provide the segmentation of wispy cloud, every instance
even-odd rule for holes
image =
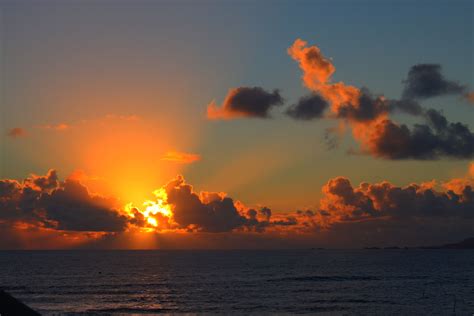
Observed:
[[[201,158],[200,154],[182,152],[176,151],[169,151],[164,154],[164,155],[161,159],[161,160],[166,161],[183,164],[187,164],[195,162],[200,160]]]
[[[17,138],[26,136],[27,134],[26,130],[20,127],[16,127],[9,129],[6,134],[8,136],[12,138]]]

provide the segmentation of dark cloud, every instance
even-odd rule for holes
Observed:
[[[90,194],[85,186],[74,180],[59,181],[55,170],[50,170],[45,176],[31,175],[21,183],[15,180],[4,179],[0,181],[0,220],[7,220],[13,222],[20,221],[59,230],[80,231],[123,231],[127,224],[127,218],[119,213],[115,206],[114,200]]]
[[[248,209],[242,206],[240,202],[238,208],[232,198],[226,196],[222,193],[212,192],[201,192],[199,195],[193,191],[192,186],[186,183],[182,176],[179,176],[164,187],[167,195],[167,202],[172,205],[173,215],[173,220],[179,227],[193,231],[208,232],[226,232],[237,230],[263,232],[268,228],[280,226],[289,226],[296,225],[297,221],[292,216],[272,220],[272,212],[270,208],[263,207],[258,210],[251,208]]]
[[[397,111],[416,116],[422,115],[424,111],[420,104],[416,101],[411,99],[402,99],[398,100],[396,99],[392,99],[387,101],[388,103],[388,108],[389,112],[395,112]]]
[[[474,219],[474,192],[472,187],[467,183],[458,193],[451,190],[445,191],[439,191],[428,185],[411,184],[405,187],[399,187],[387,182],[373,184],[363,183],[357,187],[353,187],[349,180],[343,177],[337,177],[329,181],[323,188],[324,195],[321,201],[321,208],[333,216],[336,221],[349,221],[387,217],[397,219],[420,218],[437,218],[442,219],[453,218]]]
[[[260,215],[263,216],[266,221],[270,221],[271,215],[272,217],[272,212],[270,208],[264,207],[260,209],[259,212]]]
[[[356,103],[346,103],[337,108],[337,112],[336,113],[337,117],[347,119],[356,122],[368,122],[373,121],[383,115],[386,115],[393,112],[401,112],[417,116],[423,114],[423,109],[417,101],[410,99],[387,99],[382,96],[375,96],[366,88],[364,88],[359,91],[361,92]]]
[[[376,156],[391,159],[436,159],[442,157],[448,157],[460,159],[468,159],[474,157],[474,135],[467,126],[461,123],[451,123],[439,112],[435,110],[427,110],[424,116],[428,124],[417,124],[411,129],[404,124],[399,125],[388,119],[380,121],[374,125],[370,135],[365,144],[370,153]]]
[[[58,187],[60,183],[59,182],[56,170],[52,169],[50,169],[45,176],[35,175],[34,174],[24,180],[24,184],[27,186],[35,188],[39,190],[39,191],[43,191],[53,189]]]
[[[323,98],[317,94],[313,94],[300,98],[298,102],[287,109],[286,114],[291,117],[298,120],[311,120],[317,118],[321,118],[328,107],[329,103]]]
[[[167,202],[173,205],[173,219],[181,228],[194,227],[201,231],[214,232],[221,232],[230,231],[245,224],[246,218],[237,211],[232,199],[218,194],[212,195],[207,194],[206,200],[202,201],[198,195],[194,193],[191,185],[185,183],[184,178],[180,176],[166,185]]]
[[[272,92],[268,92],[260,87],[238,87],[230,90],[221,107],[217,107],[214,102],[209,105],[207,111],[207,117],[210,119],[231,119],[245,117],[268,118],[271,109],[276,106],[282,105],[284,101],[279,92],[279,90],[275,90]]]
[[[8,130],[6,135],[13,138],[23,137],[27,134],[25,129],[18,127],[14,127],[16,128],[10,128],[12,129]]]
[[[47,194],[42,194],[38,201],[38,206],[46,211],[44,215],[47,221],[53,223],[53,227],[60,230],[81,231],[107,231],[111,232],[122,231],[126,228],[127,222],[127,217],[119,214],[113,207],[113,200],[107,199],[103,197],[90,195],[86,187],[73,180],[66,180],[60,187]]]
[[[457,82],[446,80],[441,73],[441,66],[438,64],[418,64],[411,67],[406,80],[404,80],[405,87],[403,93],[403,97],[409,99],[437,97],[435,96],[454,94],[463,94],[465,91],[465,87],[461,85]]]
[[[379,96],[375,97],[366,89],[362,89],[360,94],[356,103],[349,102],[343,104],[337,108],[336,117],[347,119],[353,121],[362,122],[371,121],[383,114],[386,114],[389,110],[388,104],[385,99]]]

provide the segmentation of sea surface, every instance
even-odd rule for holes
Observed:
[[[413,250],[307,250],[285,251],[72,251],[0,251],[0,287],[42,314],[89,314],[98,315],[121,314],[173,314],[177,313],[200,314],[274,315],[279,314],[364,315],[474,315],[474,250]]]

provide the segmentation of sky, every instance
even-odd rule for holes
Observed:
[[[412,245],[448,242],[473,235],[474,122],[473,1],[56,1],[0,1],[0,131],[0,229],[10,236],[0,246],[4,248],[120,247],[129,248],[246,248],[330,246],[353,247],[394,243]]]

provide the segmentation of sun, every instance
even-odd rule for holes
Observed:
[[[171,205],[167,203],[167,194],[164,188],[160,188],[153,192],[156,198],[155,200],[146,200],[143,204],[143,208],[134,207],[132,203],[127,204],[125,207],[126,212],[131,216],[136,218],[137,216],[136,212],[139,212],[144,218],[150,227],[159,228],[163,228],[170,223],[173,215]]]

